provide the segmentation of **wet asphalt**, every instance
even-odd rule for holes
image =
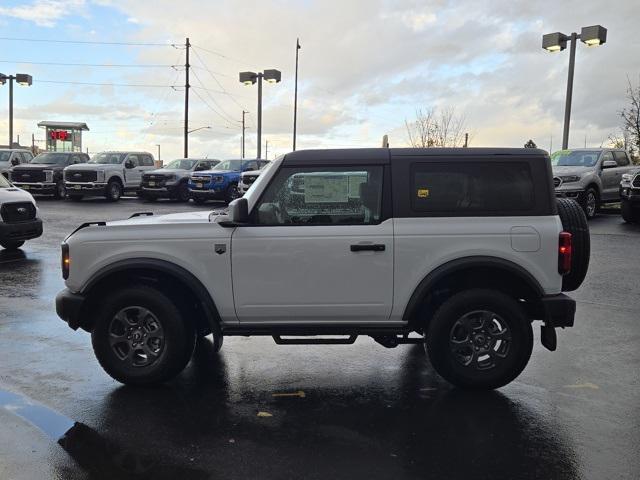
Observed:
[[[276,346],[270,338],[227,337],[220,353],[214,353],[208,340],[200,342],[188,367],[175,381],[158,388],[125,388],[106,375],[95,361],[87,332],[72,332],[55,314],[53,298],[63,285],[59,269],[59,242],[81,222],[125,218],[135,211],[166,213],[203,208],[171,202],[143,203],[129,198],[114,205],[98,199],[80,203],[38,199],[46,233],[16,253],[0,251],[0,479],[121,479],[133,478],[228,479],[336,478],[433,479],[571,479],[640,478],[640,226],[625,225],[614,210],[591,221],[592,257],[590,270],[583,287],[571,294],[578,302],[575,328],[559,331],[558,351],[551,353],[537,342],[529,366],[515,382],[495,392],[471,393],[452,388],[435,374],[418,344],[387,349],[364,337],[351,346]]]

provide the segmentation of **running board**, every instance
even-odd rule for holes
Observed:
[[[353,344],[359,335],[352,335],[348,337],[336,338],[284,338],[281,336],[277,335],[272,337],[274,341],[277,345],[339,345],[337,344],[346,345]]]

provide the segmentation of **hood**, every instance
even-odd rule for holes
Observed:
[[[46,170],[50,170],[64,168],[66,165],[52,164],[21,164],[13,167],[13,171],[31,171]]]
[[[182,224],[187,223],[191,224],[196,223],[210,223],[210,216],[212,220],[217,216],[215,215],[210,215],[215,211],[199,211],[197,212],[190,212],[170,214],[157,216],[155,215],[135,217],[125,220],[106,222],[108,226],[146,225],[171,224]]]
[[[573,166],[553,166],[552,169],[554,175],[580,175],[587,172],[595,170],[595,167]]]
[[[214,170],[216,171],[211,170],[207,170],[205,171],[193,172],[192,175],[204,174],[205,175],[218,175],[231,174],[235,173],[236,174],[240,174],[241,172],[240,171],[228,170]]]
[[[4,203],[15,202],[32,202],[35,206],[35,202],[31,194],[23,190],[16,187],[9,187],[7,188],[0,188],[0,204]]]
[[[70,165],[70,169],[76,170],[87,171],[109,170],[116,169],[120,169],[124,168],[122,164],[99,164],[79,163],[81,164]]]
[[[161,168],[163,169],[158,169],[144,172],[146,176],[147,175],[171,175],[175,174],[179,175],[182,174],[189,173],[189,170],[183,169],[173,169]]]

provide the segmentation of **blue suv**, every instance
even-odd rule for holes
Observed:
[[[269,162],[262,160],[230,159],[222,161],[211,170],[195,172],[190,175],[189,184],[189,191],[195,203],[202,204],[208,200],[223,200],[228,203],[240,196],[238,189],[238,185],[241,173],[245,171],[258,170]]]

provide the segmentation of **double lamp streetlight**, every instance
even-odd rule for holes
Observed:
[[[7,75],[0,73],[0,85],[4,85],[8,79],[9,83],[9,142],[8,147],[11,148],[13,147],[13,84],[14,80],[20,85],[27,86],[31,86],[33,81],[31,75],[25,74]]]
[[[568,149],[569,127],[570,120],[575,60],[576,41],[579,39],[589,47],[601,45],[606,42],[607,33],[607,29],[599,25],[593,25],[595,26],[583,27],[580,34],[574,33],[567,35],[560,32],[550,33],[542,36],[542,48],[549,52],[559,52],[565,49],[568,41],[570,44],[570,50],[568,76],[565,109],[562,149]]]
[[[262,124],[262,78],[269,83],[277,83],[281,81],[281,71],[274,69],[268,69],[263,72],[239,72],[239,81],[245,85],[252,85],[258,83],[257,137],[257,158],[261,159],[261,146]]]

